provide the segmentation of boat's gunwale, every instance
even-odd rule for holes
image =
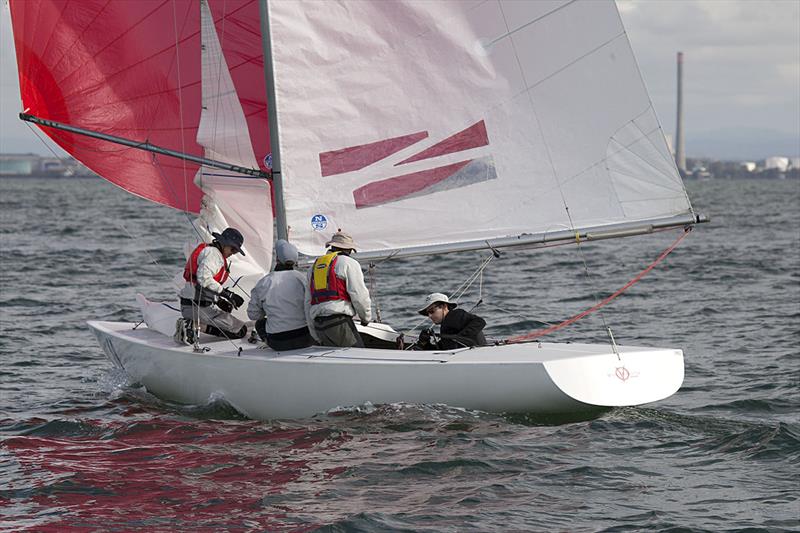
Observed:
[[[116,337],[123,337],[130,342],[160,350],[191,354],[200,357],[221,357],[279,363],[301,363],[305,362],[339,364],[527,364],[535,363],[540,364],[554,360],[569,360],[614,355],[611,345],[567,343],[542,343],[536,342],[463,348],[451,351],[405,351],[406,357],[398,357],[399,351],[373,348],[336,348],[317,346],[304,349],[303,353],[291,352],[276,352],[262,345],[251,344],[243,340],[230,341],[235,348],[219,351],[212,349],[195,353],[193,347],[176,345],[172,339],[149,329],[143,324],[134,330],[135,322],[87,321],[88,326]],[[622,355],[632,355],[644,352],[655,354],[666,351],[675,352],[675,348],[652,348],[629,346],[617,346]],[[489,350],[495,351],[493,355],[485,356]],[[211,345],[228,341],[214,341]]]

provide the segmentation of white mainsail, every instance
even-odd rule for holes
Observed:
[[[329,235],[339,227],[353,233],[364,251],[396,250],[414,247],[443,248],[449,243],[460,243],[676,218],[692,219],[692,209],[642,81],[614,2],[591,0],[540,2],[460,0],[434,2],[405,0],[392,2],[269,2],[269,11],[284,192],[290,238],[304,253],[318,254]]]

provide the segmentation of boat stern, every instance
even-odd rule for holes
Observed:
[[[614,407],[640,405],[658,401],[670,396],[679,390],[684,378],[684,357],[681,349],[666,349],[620,347],[620,355],[610,353],[606,355],[588,358],[571,358],[546,361],[544,365],[554,384],[566,394],[578,401],[595,406]]]

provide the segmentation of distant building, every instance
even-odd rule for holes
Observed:
[[[785,172],[789,167],[789,158],[785,157],[777,156],[766,158],[764,168],[768,170],[771,169],[775,169],[781,172]]]
[[[794,158],[790,158],[789,163],[789,167],[792,169],[800,169],[800,157],[796,157]]]
[[[753,172],[756,170],[757,166],[756,162],[746,161],[742,162],[741,161],[741,166],[748,172]]]
[[[70,177],[93,176],[93,173],[74,158],[45,157],[34,154],[0,154],[0,177]]]
[[[38,156],[31,154],[6,154],[0,156],[0,176],[25,176],[32,175],[39,169],[38,162]]]

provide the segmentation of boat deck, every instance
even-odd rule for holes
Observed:
[[[525,363],[572,359],[613,353],[610,345],[587,344],[543,343],[534,342],[508,345],[495,345],[446,351],[405,351],[363,348],[336,348],[315,346],[299,350],[276,352],[262,343],[252,344],[243,339],[227,340],[201,333],[200,342],[203,352],[195,352],[196,356],[216,357],[220,356],[265,359],[279,359],[283,361],[321,359],[341,362],[352,361],[398,363],[406,362],[425,363],[482,363],[490,360],[494,363]],[[89,324],[135,343],[178,352],[193,353],[194,347],[177,345],[172,338],[147,328],[144,324],[133,330],[135,323],[94,321]],[[663,352],[665,348],[618,346],[620,354],[650,352]]]

